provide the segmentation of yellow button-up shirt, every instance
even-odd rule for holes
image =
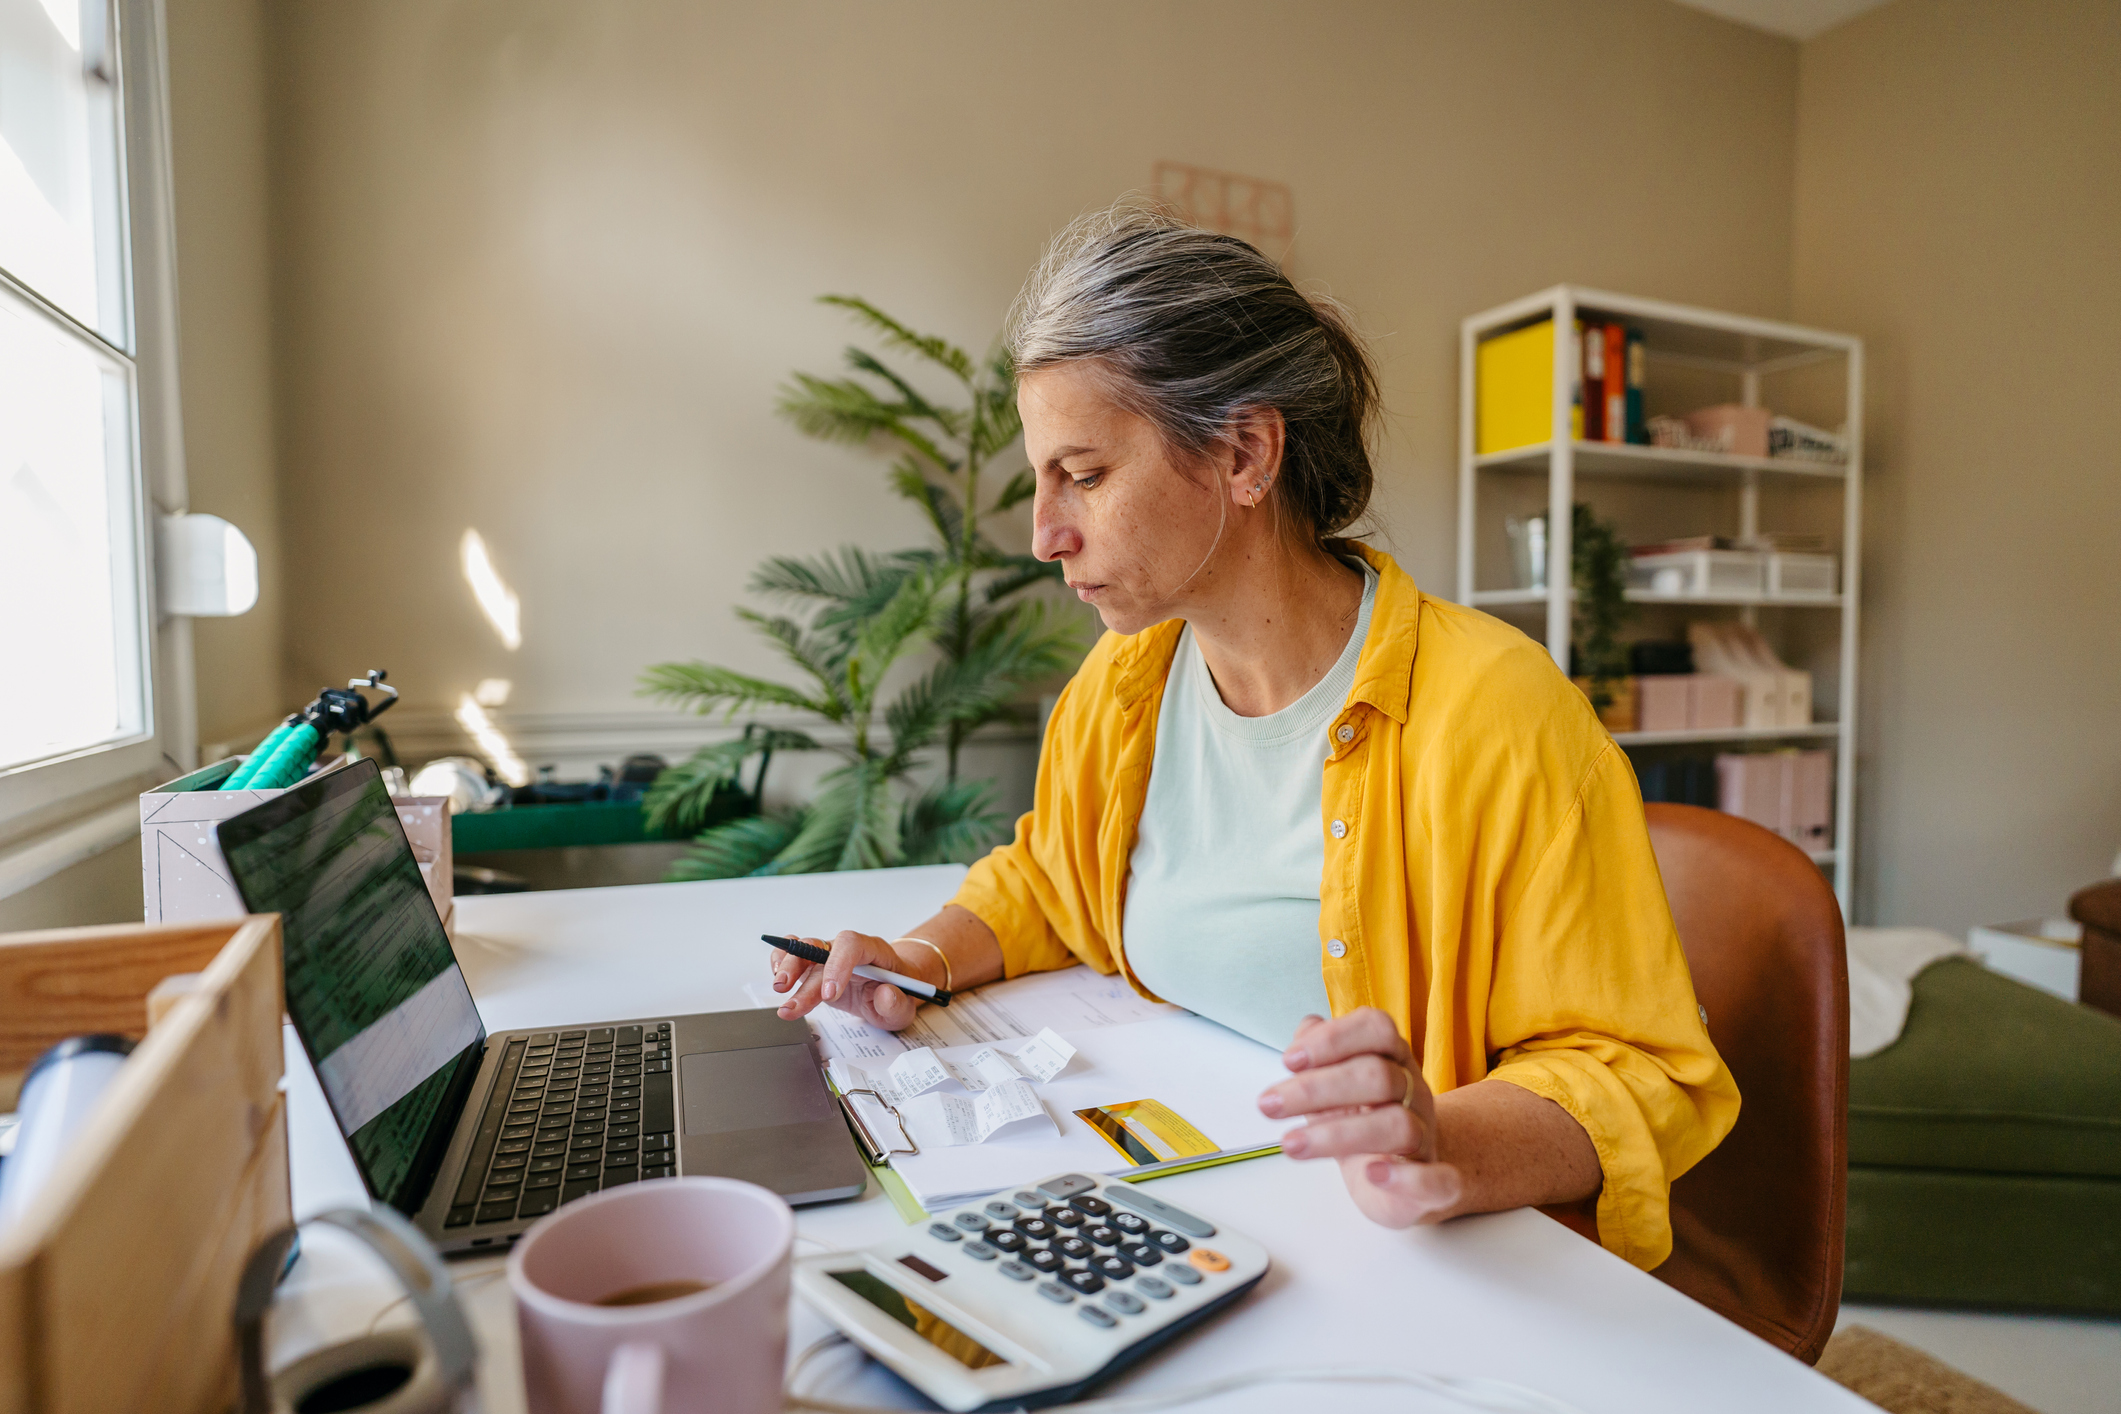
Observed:
[[[1561,1104],[1590,1135],[1604,1172],[1596,1219],[1603,1245],[1645,1270],[1669,1255],[1668,1187],[1728,1133],[1739,1111],[1737,1088],[1706,1033],[1648,837],[1633,771],[1585,701],[1536,643],[1490,616],[1429,597],[1385,554],[1353,544],[1381,577],[1351,694],[1329,729],[1331,754],[1323,768],[1319,962],[1334,1015],[1373,1005],[1392,1016],[1437,1094],[1489,1077],[1510,1082]],[[1151,773],[1160,700],[1182,626],[1174,620],[1129,637],[1105,634],[1063,693],[1045,732],[1033,810],[1019,820],[1013,839],[976,863],[955,899],[994,930],[1009,976],[1086,962],[1147,992],[1128,966],[1121,928],[1131,855]],[[1232,846],[1242,847],[1244,822],[1229,822]]]

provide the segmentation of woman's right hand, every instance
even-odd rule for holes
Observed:
[[[873,1025],[894,1032],[912,1023],[921,1001],[893,986],[853,976],[854,966],[866,964],[943,986],[943,980],[931,954],[924,969],[920,958],[901,953],[883,938],[844,930],[828,943],[815,937],[800,940],[830,950],[830,961],[819,965],[777,950],[772,950],[773,990],[790,994],[777,1011],[784,1020],[805,1016],[822,1002],[852,1013]]]

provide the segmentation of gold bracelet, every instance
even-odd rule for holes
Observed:
[[[944,973],[944,991],[955,991],[949,960],[940,947],[932,942],[923,938],[908,936],[891,940],[893,945],[903,942],[913,942],[923,945],[935,953],[941,963]]]

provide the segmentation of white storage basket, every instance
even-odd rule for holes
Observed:
[[[1691,550],[1634,556],[1630,567],[1630,587],[1654,595],[1681,598],[1759,596],[1765,592],[1766,581],[1765,556],[1753,551]]]

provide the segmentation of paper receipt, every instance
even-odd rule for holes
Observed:
[[[923,1148],[981,1143],[1004,1125],[1039,1116],[1052,1123],[1029,1082],[1047,1082],[1061,1073],[1076,1054],[1074,1047],[1049,1028],[1011,1054],[991,1045],[953,1063],[923,1046],[902,1053],[880,1074],[835,1057],[829,1064],[833,1078],[843,1094],[868,1089],[898,1110],[909,1136]],[[954,1081],[969,1094],[928,1094],[938,1086]]]
[[[1044,1083],[1062,1072],[1077,1051],[1050,1028],[1026,1043],[1015,1056],[990,1046],[954,1063],[938,1055],[931,1047],[918,1047],[902,1053],[880,1074],[835,1058],[835,1079],[846,1076],[842,1089],[869,1088],[897,1106],[946,1082],[955,1081],[973,1094],[1028,1078]]]
[[[918,1096],[900,1107],[909,1135],[924,1149],[981,1143],[1005,1125],[1035,1117],[1053,1122],[1025,1080],[1017,1079],[992,1086],[976,1095],[932,1094]]]

